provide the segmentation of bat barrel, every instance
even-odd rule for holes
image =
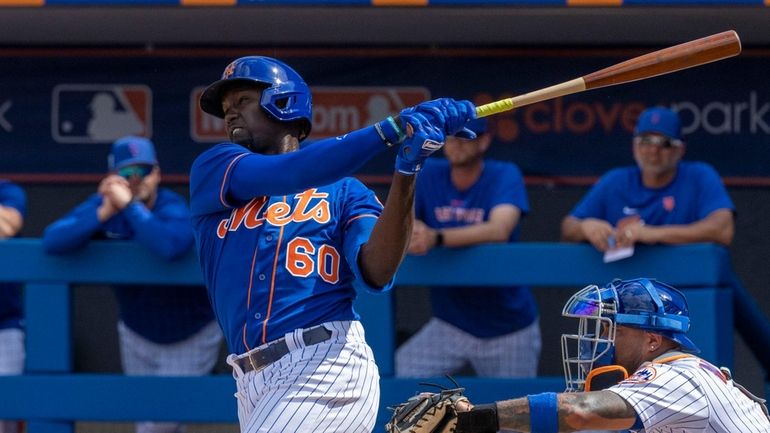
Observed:
[[[587,90],[645,79],[716,61],[737,55],[741,52],[741,42],[736,32],[731,30],[684,43],[647,54],[629,60],[595,72],[583,77]]]

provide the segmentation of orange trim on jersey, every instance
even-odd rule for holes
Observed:
[[[681,359],[687,358],[694,357],[693,355],[685,354],[678,354],[680,355],[676,355],[653,361],[653,363],[658,363],[662,364],[672,362]]]
[[[373,214],[362,214],[357,216],[356,216],[349,219],[345,224],[343,230],[346,230],[349,225],[354,221],[361,218],[368,217],[379,218],[377,215]]]
[[[247,155],[246,153],[238,156],[232,160],[226,169],[221,182],[220,191],[220,200],[222,204],[226,207],[233,207],[227,203],[224,196],[224,192],[226,180],[228,177],[229,173],[236,162],[243,157]]]
[[[247,335],[247,324],[249,319],[250,311],[250,305],[251,295],[253,284],[253,280],[255,264],[258,250],[258,245],[254,251],[252,261],[247,294],[246,315],[246,319],[244,324],[243,333],[243,343],[247,350],[251,350],[248,344]]]
[[[273,298],[274,293],[275,289],[275,281],[278,262],[278,258],[280,253],[280,249],[285,226],[281,226],[279,232],[274,261],[271,279],[271,283],[268,302],[268,306],[266,315],[265,319],[263,323],[262,336],[262,344],[267,343],[266,336],[266,330],[267,324],[270,318]],[[283,202],[287,204],[287,196],[283,196]]]

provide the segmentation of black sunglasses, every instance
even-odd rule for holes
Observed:
[[[126,179],[130,179],[131,177],[136,176],[143,178],[150,174],[153,170],[154,166],[150,165],[131,165],[120,168],[118,171],[118,175]]]
[[[633,142],[634,144],[644,146],[653,146],[665,148],[679,147],[684,143],[680,140],[674,139],[664,136],[656,135],[643,135],[634,137]]]

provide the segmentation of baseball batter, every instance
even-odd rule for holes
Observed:
[[[21,374],[24,368],[25,354],[22,307],[20,287],[16,284],[0,283],[0,375],[10,375]],[[21,229],[26,212],[27,202],[26,195],[23,189],[17,185],[5,180],[0,180],[0,240],[16,236]],[[0,433],[14,433],[18,431],[16,422],[0,420]]]
[[[371,432],[379,404],[379,373],[353,305],[356,290],[388,291],[405,251],[411,230],[415,177],[427,157],[442,146],[446,134],[457,133],[474,114],[473,104],[444,99],[423,103],[368,127],[299,149],[299,143],[310,134],[312,116],[310,89],[296,71],[276,59],[254,56],[237,59],[226,67],[221,79],[207,87],[199,103],[205,112],[224,119],[230,142],[218,144],[200,155],[192,166],[190,178],[191,202],[198,251],[209,297],[232,354],[228,357],[237,385],[238,414],[242,432]],[[373,156],[392,145],[399,146],[394,177],[385,207],[358,181],[347,177]]]
[[[563,315],[580,320],[578,334],[562,335],[563,360],[568,393],[545,393],[476,407],[459,415],[457,432],[495,432],[500,428],[518,431],[551,433],[601,429],[654,433],[689,433],[702,432],[725,433],[749,433],[770,432],[770,421],[764,401],[752,395],[733,380],[728,370],[718,368],[695,355],[699,350],[686,334],[689,327],[689,313],[684,295],[673,287],[655,280],[641,278],[632,280],[617,280],[603,287],[591,285],[574,294],[564,307]]]

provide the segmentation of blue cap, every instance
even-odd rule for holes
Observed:
[[[469,129],[475,133],[479,136],[483,134],[487,131],[487,120],[484,116],[483,118],[477,118],[471,120],[464,126]]]
[[[648,109],[641,113],[634,132],[636,136],[647,133],[656,133],[661,134],[676,140],[681,140],[681,124],[678,114],[671,110],[663,107],[658,106]]]
[[[139,164],[156,165],[158,164],[153,143],[146,138],[134,136],[125,136],[117,140],[113,143],[111,151],[108,157],[108,164],[109,170],[117,170],[126,166]]]

